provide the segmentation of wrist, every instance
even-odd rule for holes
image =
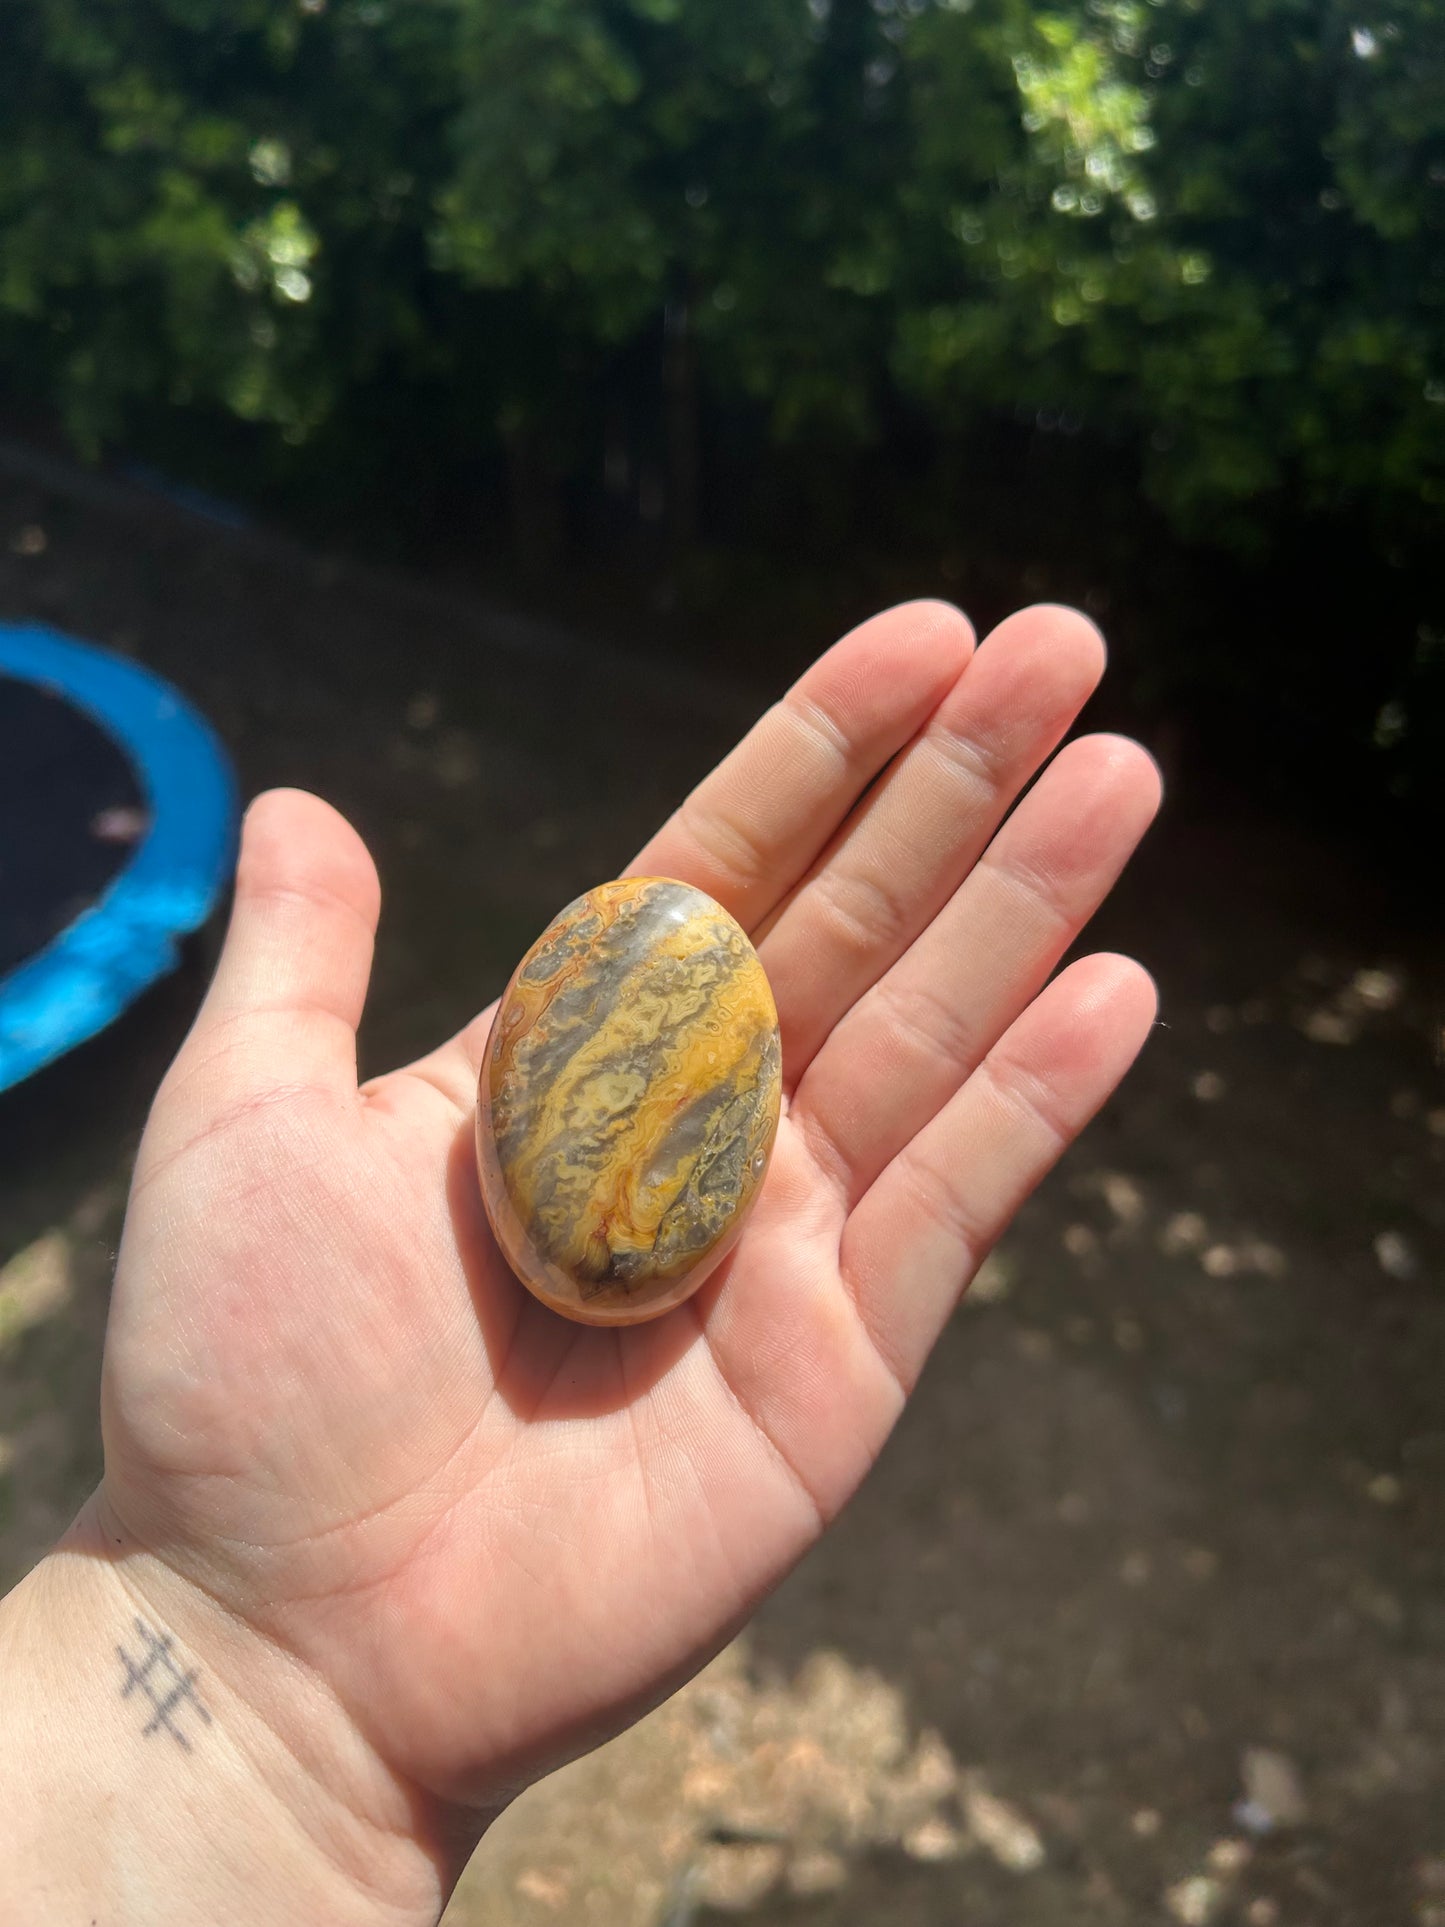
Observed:
[[[325,1920],[329,1927],[409,1927],[437,1919],[452,1873],[431,1805],[387,1771],[319,1679],[106,1523],[104,1501],[92,1501],[61,1544],[0,1605],[0,1801],[9,1845],[0,1868],[0,1919],[104,1920],[153,1927],[204,1919],[215,1927],[259,1927]]]

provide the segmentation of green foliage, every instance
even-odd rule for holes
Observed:
[[[948,434],[997,409],[1103,433],[1136,446],[1147,489],[1181,528],[1249,544],[1284,517],[1356,510],[1396,542],[1429,534],[1445,498],[1445,7],[1429,0],[891,0],[111,0],[7,0],[0,41],[0,350],[94,448],[148,401],[220,408],[300,444],[380,380],[456,397],[470,435],[485,441],[546,429],[563,469],[592,462],[586,425],[622,361],[669,328],[661,369],[681,435],[688,406],[747,404],[772,440],[866,445],[907,405]]]
[[[1381,522],[1420,529],[1445,497],[1445,414],[1440,345],[1445,309],[1445,65],[1440,7],[1425,0],[1371,31],[1359,10],[1288,0],[1205,7],[1197,0],[1097,0],[1088,7],[1041,11],[1007,0],[983,0],[968,13],[934,12],[911,40],[922,164],[913,187],[934,228],[957,238],[957,255],[937,246],[931,273],[913,282],[897,336],[899,378],[949,409],[1020,399],[1131,431],[1144,453],[1148,487],[1182,525],[1251,539],[1275,513],[1358,504]],[[972,120],[983,126],[992,166],[940,130]],[[1008,59],[1019,111],[999,83]]]
[[[12,360],[42,370],[79,440],[92,447],[120,429],[134,398],[217,405],[300,442],[379,356],[405,346],[417,328],[416,271],[427,204],[409,206],[418,161],[439,143],[419,109],[444,83],[451,36],[448,18],[424,5],[390,19],[383,9],[345,0],[326,11],[265,0],[99,0],[13,0],[0,25],[0,304]]]

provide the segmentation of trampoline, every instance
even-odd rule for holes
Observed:
[[[43,627],[0,625],[0,1092],[16,1084],[103,1029],[178,962],[180,940],[206,922],[227,885],[235,848],[238,795],[227,756],[209,725],[172,686],[137,665]]]

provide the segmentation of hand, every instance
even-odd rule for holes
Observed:
[[[469,1123],[490,1010],[424,1060],[357,1088],[355,1048],[380,897],[361,841],[328,806],[297,792],[264,795],[248,813],[228,941],[204,1008],[158,1095],[139,1155],[116,1278],[103,1381],[105,1482],[70,1539],[70,1558],[102,1552],[141,1618],[171,1627],[279,1776],[297,1767],[331,1859],[364,1861],[372,1839],[415,1845],[438,1885],[408,1888],[418,1919],[434,1906],[488,1813],[546,1768],[604,1738],[674,1688],[734,1631],[844,1504],[880,1449],[959,1294],[1020,1203],[1115,1086],[1144,1040],[1156,1009],[1150,979],[1127,959],[1095,955],[1046,980],[1119,871],[1158,806],[1156,769],[1137,745],[1109,736],[1074,741],[1004,819],[1092,690],[1104,665],[1098,633],[1076,613],[1041,607],[1010,618],[979,651],[956,610],[925,601],[875,617],[825,655],[682,806],[630,867],[699,884],[752,931],[776,992],[784,1045],[785,1111],[763,1197],[731,1259],[685,1307],[622,1332],[570,1326],[532,1301],[499,1259],[477,1196]]]

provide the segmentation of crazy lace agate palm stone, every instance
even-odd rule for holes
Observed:
[[[688,1298],[729,1250],[759,1192],[781,1110],[781,1059],[777,1014],[766,975],[744,931],[715,901],[690,885],[662,877],[601,884],[565,908],[522,959],[499,1005],[482,1067],[477,1114],[477,1154],[484,1204],[502,1251],[519,1278],[543,1303],[584,1324],[631,1324],[658,1316]]]

